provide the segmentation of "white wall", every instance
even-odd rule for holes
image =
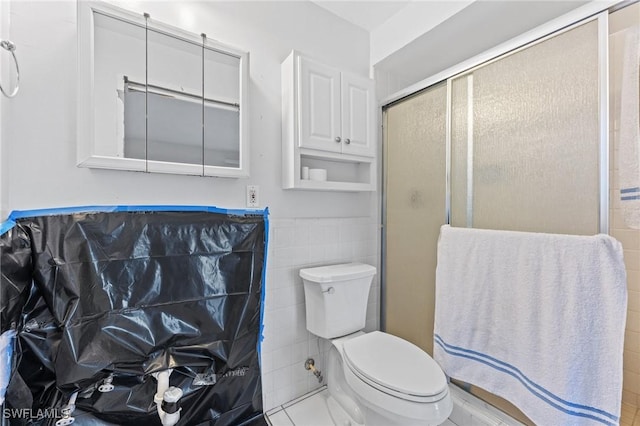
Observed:
[[[250,101],[251,175],[250,179],[226,179],[76,168],[76,104],[77,56],[76,3],[72,1],[46,1],[12,0],[10,4],[11,38],[18,45],[22,75],[20,95],[2,108],[3,154],[6,164],[0,172],[7,189],[1,195],[3,205],[10,210],[101,204],[167,204],[212,205],[230,208],[245,207],[245,185],[259,184],[261,207],[268,206],[271,212],[271,241],[267,270],[263,367],[265,410],[274,407],[318,386],[303,367],[305,357],[326,352],[328,342],[321,343],[305,330],[303,289],[298,273],[301,267],[361,260],[377,266],[379,242],[377,193],[352,193],[285,191],[281,189],[281,107],[280,64],[294,48],[320,61],[358,74],[367,75],[369,67],[369,36],[367,32],[340,19],[309,2],[130,2],[117,5],[133,10],[150,12],[152,18],[199,34],[205,32],[207,36],[250,52]],[[369,301],[367,327],[372,330],[378,326],[378,287],[376,279]],[[324,356],[317,365],[326,373]]]
[[[8,52],[3,49],[0,52],[0,82],[5,90],[12,90],[11,81],[9,78],[9,68],[14,65],[10,62],[13,60]],[[3,140],[6,129],[3,118],[3,110],[7,110],[5,105],[9,100],[0,94],[0,170],[6,170],[6,157],[3,153]],[[0,40],[5,40],[9,39],[9,2],[0,2]],[[7,207],[5,203],[6,185],[6,179],[2,178],[4,173],[0,173],[0,220],[7,216]]]
[[[1,195],[9,210],[92,204],[200,204],[228,207],[245,207],[245,185],[259,184],[261,206],[269,206],[273,217],[349,217],[376,214],[376,194],[286,191],[281,190],[280,63],[292,49],[297,49],[324,62],[367,76],[369,63],[369,40],[367,32],[338,18],[309,2],[126,2],[117,4],[130,10],[150,12],[152,18],[242,48],[250,52],[250,111],[251,177],[247,179],[206,178],[76,168],[76,96],[77,58],[76,3],[72,1],[21,1],[10,2],[11,38],[18,46],[22,70],[21,93],[3,112],[3,124],[6,128],[4,144],[8,167],[2,168],[2,176],[9,188]]]
[[[8,5],[4,3],[0,3],[0,40],[6,39],[5,31],[8,14]],[[2,115],[4,101],[4,97],[0,94],[0,170],[4,170],[4,164],[2,163],[3,155],[2,156],[3,146],[2,142],[3,138],[3,113]],[[4,193],[2,173],[0,172],[0,221],[4,218],[6,214],[3,203],[4,199]],[[5,68],[4,63],[6,59],[6,55],[0,55],[0,84],[5,84],[4,73]]]
[[[469,5],[477,0],[460,0],[458,1],[444,1],[412,2],[395,14],[382,24],[371,31],[370,61],[373,66],[395,52],[399,50]]]

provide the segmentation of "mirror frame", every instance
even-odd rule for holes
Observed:
[[[92,2],[78,1],[78,58],[77,167],[192,175],[241,178],[249,176],[250,162],[248,120],[249,53],[207,38],[204,47],[238,57],[240,62],[239,95],[240,102],[239,131],[239,167],[226,167],[158,161],[100,155],[95,152],[94,95],[94,14],[95,12],[145,27],[145,16],[102,2]],[[202,36],[154,20],[148,23],[148,27],[190,42],[202,45]]]

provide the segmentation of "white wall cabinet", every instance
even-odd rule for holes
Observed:
[[[374,82],[367,78],[347,73],[304,57],[294,50],[282,64],[283,113],[283,184],[284,188],[357,191],[370,191],[375,189],[375,164],[376,150]],[[326,182],[302,179],[301,170],[304,166],[312,168],[326,168],[328,177]]]

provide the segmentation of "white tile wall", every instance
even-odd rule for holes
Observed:
[[[624,44],[624,32],[618,32],[611,35],[609,45],[611,58],[610,75],[610,121],[612,125],[610,129],[611,150],[610,154],[610,180],[611,184],[610,201],[610,234],[621,242],[624,250],[624,259],[627,275],[628,300],[626,325],[623,358],[623,380],[622,403],[634,407],[640,407],[640,230],[636,229],[625,220],[624,207],[620,199],[620,167],[621,161],[619,148],[620,142],[620,131],[619,127],[620,117],[623,48]]]
[[[309,357],[314,358],[316,367],[326,376],[326,364],[329,342],[311,335],[306,329],[304,295],[302,281],[298,274],[301,268],[347,262],[364,262],[378,267],[379,227],[371,217],[359,218],[285,219],[270,219],[269,250],[267,264],[266,291],[264,321],[264,337],[262,348],[263,407],[265,411],[298,397],[323,385],[310,372],[304,369],[304,362]],[[376,274],[369,296],[366,331],[378,329],[379,309],[379,278]]]

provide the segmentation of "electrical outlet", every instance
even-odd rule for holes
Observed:
[[[246,206],[249,207],[258,207],[259,205],[259,186],[255,185],[247,185],[246,190]]]

